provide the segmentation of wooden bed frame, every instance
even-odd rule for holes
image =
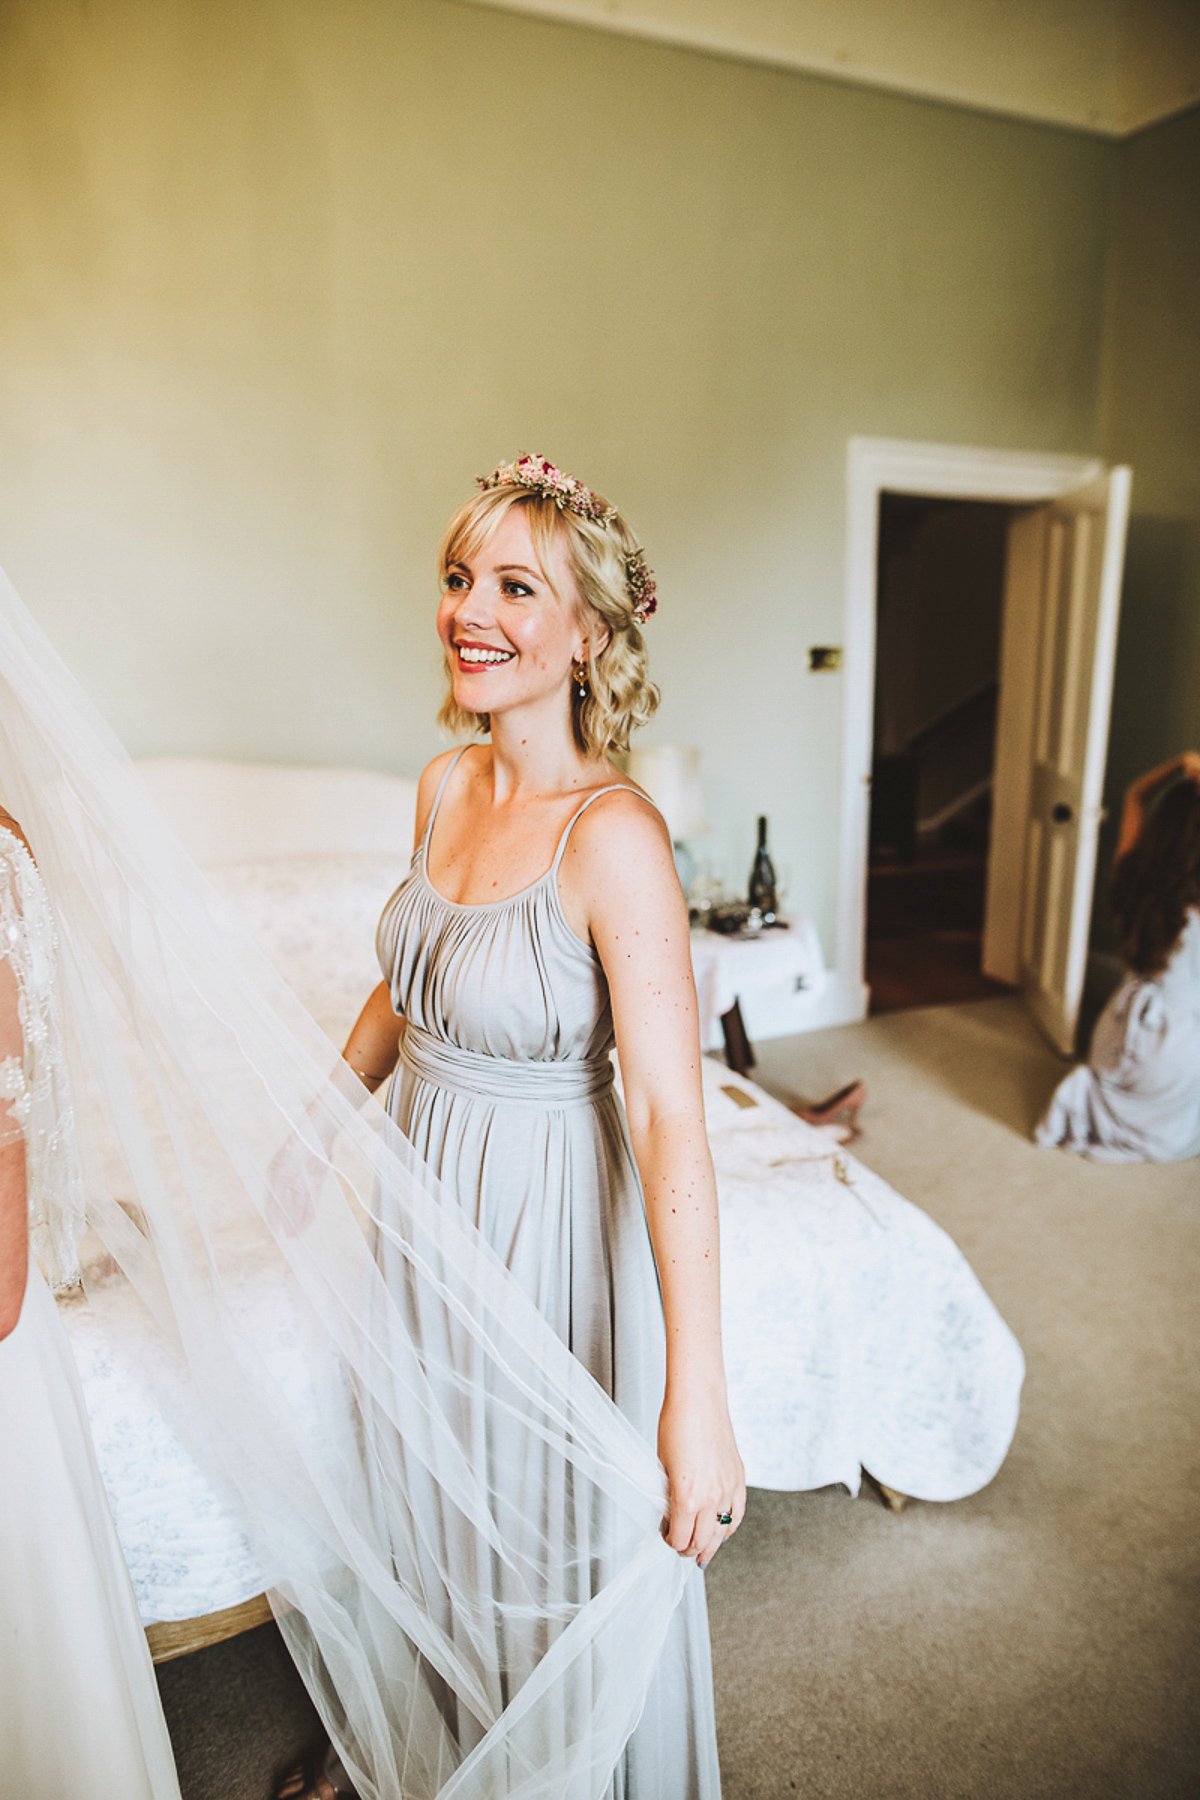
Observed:
[[[165,1621],[149,1625],[144,1629],[154,1664],[169,1661],[243,1633],[271,1620],[273,1613],[265,1594],[259,1594],[235,1606],[197,1617],[176,1621]]]

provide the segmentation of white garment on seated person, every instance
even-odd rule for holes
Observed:
[[[1059,1085],[1035,1134],[1042,1147],[1056,1146],[1103,1161],[1177,1161],[1200,1155],[1200,910],[1192,909],[1166,970],[1152,979],[1129,974],[1096,1022],[1088,1064],[1076,1067]]]

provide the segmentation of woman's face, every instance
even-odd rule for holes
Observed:
[[[455,702],[465,710],[497,715],[515,708],[558,701],[567,708],[571,663],[586,654],[586,640],[578,615],[575,587],[561,543],[556,538],[549,561],[558,595],[541,572],[523,506],[509,507],[490,536],[468,561],[450,567],[438,613],[438,630],[451,672]]]

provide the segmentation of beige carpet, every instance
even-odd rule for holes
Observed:
[[[1033,1147],[1028,1132],[1063,1065],[1046,1049],[1014,1000],[1003,999],[893,1014],[847,1028],[760,1045],[758,1078],[775,1093],[819,1095],[855,1076],[869,1083],[861,1157],[953,1234],[1024,1346],[1029,1368],[1021,1423],[1008,1463],[988,1490],[954,1506],[914,1505],[900,1517],[836,1491],[805,1495],[754,1492],[747,1522],[708,1576],[725,1800],[767,1800],[790,1795],[906,1800],[1200,1796],[1200,1454],[1196,1445],[1200,1374],[1195,1325],[1200,1279],[1200,1165],[1100,1167]]]

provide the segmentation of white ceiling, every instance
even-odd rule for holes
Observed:
[[[527,12],[1002,113],[1122,137],[1200,102],[1200,0],[472,0],[476,4]]]

